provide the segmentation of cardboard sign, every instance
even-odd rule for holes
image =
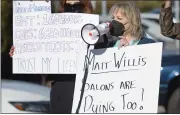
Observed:
[[[13,58],[13,73],[36,73],[59,74],[57,73],[64,74],[75,74],[77,67],[77,58],[80,53],[84,55],[86,54],[87,46],[83,41],[81,37],[81,29],[85,24],[90,23],[97,25],[99,24],[99,16],[91,14],[69,13],[55,13],[51,14],[51,2],[41,1],[13,1],[13,45],[15,46],[15,50]]]
[[[120,49],[116,48],[101,49],[93,50],[87,58],[81,62],[82,66],[83,61],[88,69],[87,79],[85,83],[82,79],[86,79],[86,74],[84,77],[84,67],[81,67],[77,74],[75,88],[73,104],[72,113],[76,113],[78,106],[80,102],[80,95],[82,90],[83,92],[82,84],[85,84],[83,96],[82,101],[79,107],[79,113],[157,113],[158,105],[159,88],[160,78],[161,65],[162,51],[162,43],[154,43],[150,44],[131,46],[125,47]]]

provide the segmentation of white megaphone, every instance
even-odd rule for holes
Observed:
[[[92,45],[97,43],[100,37],[101,36],[109,32],[112,26],[110,22],[104,22],[106,23],[102,23],[96,26],[92,24],[89,23],[84,25],[81,30],[81,36],[85,43]]]

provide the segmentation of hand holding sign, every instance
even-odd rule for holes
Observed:
[[[128,46],[129,44],[127,40],[124,36],[118,36],[120,39],[120,43],[118,47],[119,49],[123,47],[124,46]]]
[[[12,45],[9,53],[9,54],[11,58],[14,54],[15,47],[13,46]]]

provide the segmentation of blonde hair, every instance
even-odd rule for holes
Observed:
[[[130,29],[126,31],[128,32],[126,33],[130,33],[130,35],[135,37],[135,39],[139,39],[143,36],[143,32],[141,22],[140,11],[138,7],[136,6],[135,2],[131,1],[121,1],[121,2],[112,6],[109,13],[112,17],[114,13],[118,13],[119,10],[123,11],[122,12],[127,18],[130,23]]]

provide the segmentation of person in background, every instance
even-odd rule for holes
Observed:
[[[159,19],[162,36],[163,35],[171,38],[180,40],[180,22],[176,23],[173,22],[173,18],[172,7],[172,1],[170,0],[165,0],[164,4],[162,5]]]
[[[93,8],[91,3],[90,0],[60,0],[60,10],[59,8],[60,12],[59,10],[60,13],[64,12],[79,13],[91,13],[93,12]]]

